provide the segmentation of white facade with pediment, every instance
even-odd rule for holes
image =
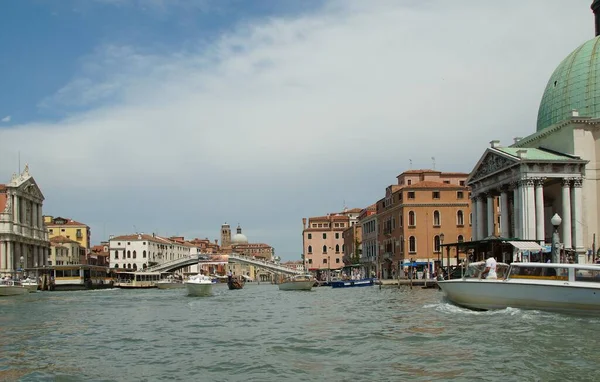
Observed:
[[[44,197],[30,173],[27,165],[20,175],[14,174],[10,182],[0,189],[6,199],[4,208],[0,213],[0,275],[16,275],[21,267],[25,269],[47,265],[47,261],[50,251],[50,243],[48,239],[48,234],[44,226],[42,209]]]

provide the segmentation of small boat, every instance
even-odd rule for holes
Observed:
[[[243,287],[245,282],[244,281],[242,278],[232,277],[228,280],[227,284],[229,289],[229,290],[233,290],[242,289]]]
[[[213,285],[212,278],[206,275],[200,274],[192,276],[187,280],[183,282],[190,296],[207,296],[212,294],[212,287]]]
[[[373,278],[363,278],[365,279],[349,280],[341,280],[331,281],[331,284],[330,282],[332,288],[342,288],[357,287],[372,286],[376,283],[375,282]]]
[[[0,296],[8,296],[21,295],[29,293],[29,290],[25,287],[17,280],[7,279],[9,280],[0,280]]]
[[[483,310],[504,309],[508,307],[524,309],[535,309],[555,312],[578,313],[600,315],[600,266],[583,264],[541,263],[512,263],[503,275],[497,269],[498,277],[494,279],[481,279],[479,275],[485,266],[482,262],[468,265],[462,277],[457,279],[443,280],[438,280],[438,284],[448,300],[457,305],[476,310]]]
[[[21,281],[21,285],[26,288],[29,292],[34,293],[32,292],[37,292],[38,288],[38,284],[35,280],[28,277],[24,280]]]
[[[177,279],[172,276],[168,276],[170,277],[164,278],[162,279],[157,282],[156,285],[158,289],[176,289],[185,288],[185,286],[182,280]]]
[[[313,287],[315,280],[312,275],[308,274],[297,275],[293,276],[293,278],[286,280],[279,284],[279,290],[289,291],[291,290],[295,290],[310,291]]]

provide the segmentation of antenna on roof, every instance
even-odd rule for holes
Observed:
[[[431,158],[433,166],[433,170],[435,170],[436,166],[435,157],[432,156]]]
[[[412,169],[412,159],[409,159],[409,169]]]

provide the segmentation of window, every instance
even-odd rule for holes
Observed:
[[[440,252],[441,247],[440,246],[440,236],[436,235],[434,237],[434,252]]]
[[[134,250],[133,253],[133,257],[135,260],[136,256],[136,250]]]
[[[53,234],[53,229],[49,229],[49,233],[52,234]]]
[[[327,264],[327,259],[323,259],[322,263],[325,264]]]
[[[322,250],[322,251],[324,254],[327,253],[327,249],[326,245],[323,245]]]
[[[465,186],[465,182],[466,181],[462,180],[459,182],[460,186]]]
[[[131,243],[129,242],[127,242],[127,245],[131,245]]]
[[[313,239],[312,238],[312,234],[310,233],[308,233],[307,238],[309,240]]]
[[[410,180],[407,180],[407,185],[411,185],[412,184],[412,180],[408,179]]]
[[[342,244],[342,252],[346,251],[345,250],[345,244]]]
[[[416,218],[415,213],[414,211],[410,211],[408,217],[408,223],[409,227],[414,227],[416,224]]]
[[[464,239],[463,235],[459,235],[457,239],[457,242],[463,242],[464,240]]]
[[[457,213],[457,225],[462,226],[464,225],[464,214],[462,210],[459,210]]]
[[[443,183],[446,184],[450,184],[450,181],[448,180],[444,180]]]
[[[311,264],[312,264],[312,259],[308,259],[308,263]]]
[[[61,232],[65,232],[65,229],[63,228],[62,227]]]
[[[117,259],[119,258],[119,254],[118,250],[115,250],[115,254],[114,258]]]
[[[399,216],[399,227],[402,227],[403,225],[403,216],[401,213]]]
[[[335,233],[335,239],[339,239],[339,233]]]
[[[133,265],[133,269],[136,270],[137,270],[137,264],[134,263]]]
[[[147,257],[147,253],[145,249],[143,252],[143,258],[146,258]]]
[[[433,191],[432,194],[432,198],[435,199],[440,199],[440,192],[438,191]]]
[[[310,244],[308,247],[308,253],[311,254],[312,254],[312,247]]]
[[[436,226],[440,226],[440,212],[436,210],[433,215],[433,225]]]
[[[409,252],[414,253],[416,252],[416,238],[413,236],[412,235],[409,239]]]
[[[410,199],[415,199],[415,192],[413,191],[409,191],[407,194],[407,198]]]
[[[143,245],[146,245],[146,242],[143,242]]]
[[[115,264],[115,268],[119,268],[119,265],[117,264]]]
[[[464,198],[464,194],[463,191],[458,191],[457,194],[457,199],[462,199]]]
[[[341,252],[340,251],[340,249],[339,244],[336,244],[335,251],[337,253]]]
[[[322,236],[323,239],[326,239],[326,235],[327,237],[326,233],[323,233]]]
[[[338,258],[336,258],[336,263],[340,263],[340,259]]]
[[[76,232],[76,237],[78,238],[82,238],[82,234],[81,229],[77,229]]]
[[[469,216],[469,225],[472,225],[472,215],[473,217],[472,213],[472,211]]]

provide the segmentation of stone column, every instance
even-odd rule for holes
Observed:
[[[507,189],[503,186],[500,196],[501,230],[500,236],[507,238],[510,236],[509,229],[509,217],[508,198]]]
[[[41,204],[37,204],[36,208],[38,209],[38,225],[39,229],[44,229],[43,215],[42,208],[42,204],[40,203]]]
[[[20,223],[20,210],[19,205],[20,201],[19,197],[15,194],[14,195],[14,199],[13,206],[14,204],[13,219],[13,223],[17,224]]]
[[[7,268],[9,272],[11,272],[15,270],[14,265],[14,253],[13,249],[14,247],[14,243],[10,241],[6,243],[7,245],[7,254],[6,252],[7,258]]]
[[[524,194],[524,209],[523,207],[524,215],[524,226],[523,239],[532,240],[536,239],[536,209],[535,200],[534,179],[527,179],[522,182],[523,186]]]
[[[544,179],[535,179],[535,211],[537,227],[536,234],[536,241],[543,245],[545,242],[545,225],[544,208],[544,204],[543,189]]]
[[[582,194],[582,186],[583,178],[576,178],[573,182],[573,186],[571,195],[572,199],[572,233],[573,237],[572,240],[573,248],[580,250],[582,250],[584,246],[583,237],[583,227]]]
[[[6,269],[7,262],[6,257],[5,243],[4,241],[0,241],[0,270]]]
[[[571,219],[571,209],[570,186],[570,179],[564,178],[562,180],[562,237],[564,248],[568,249],[572,248],[571,233],[572,224]]]
[[[514,236],[517,238],[521,238],[522,236],[520,220],[521,220],[521,208],[520,195],[521,191],[520,182],[514,182],[513,185],[513,192],[514,206],[513,210],[514,230]]]
[[[31,226],[35,228],[37,231],[38,225],[38,214],[37,203],[33,202],[31,204],[32,213]],[[37,237],[37,232],[36,230],[34,236]]]
[[[494,198],[492,194],[491,193],[487,193],[487,236],[493,236],[494,234]]]
[[[484,238],[485,237],[484,224],[484,213],[483,198],[480,194],[476,196],[477,204],[477,236],[476,240],[480,240]]]
[[[471,235],[473,239],[474,240],[478,240],[477,229],[477,210],[478,206],[477,199],[476,197],[472,197],[471,200],[471,219],[470,224],[471,222]]]

